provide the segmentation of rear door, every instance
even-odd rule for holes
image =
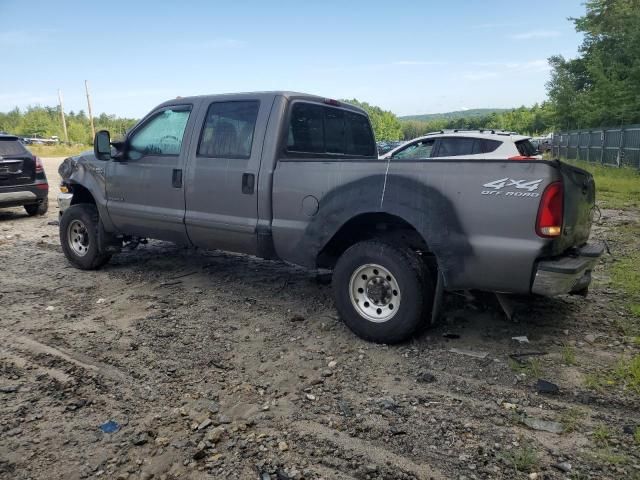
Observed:
[[[35,169],[35,161],[31,153],[27,151],[17,138],[12,136],[0,136],[0,187],[12,187],[34,183],[36,174]]]
[[[160,108],[149,116],[130,133],[126,140],[127,148],[126,155],[120,161],[112,160],[107,165],[107,206],[112,221],[119,231],[129,234],[183,243],[188,242],[184,222],[185,203],[184,196],[183,173],[189,145],[188,135],[194,128],[193,104],[185,104]]]
[[[203,105],[197,124],[197,132],[190,155],[186,175],[186,208],[185,223],[190,240],[197,246],[204,248],[217,248],[252,254],[257,253],[257,240],[256,229],[258,218],[258,198],[257,189],[265,132],[274,99],[274,95],[258,95],[226,100],[215,100]]]

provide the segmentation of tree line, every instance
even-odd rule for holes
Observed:
[[[406,121],[402,123],[403,136],[407,140],[431,131],[459,128],[495,128],[532,135],[538,135],[561,130],[580,129],[640,123],[640,0],[588,0],[585,4],[586,14],[572,20],[577,31],[585,35],[577,57],[573,59],[566,59],[559,55],[550,57],[551,77],[546,85],[548,98],[540,104],[476,118],[471,117],[452,120],[434,120],[426,122]]]
[[[23,110],[16,108],[9,112],[5,113],[0,112],[0,130],[23,137],[49,138],[57,135],[63,142],[64,136],[59,107],[33,106]],[[81,110],[76,113],[72,111],[65,114],[69,143],[89,144],[93,142],[89,117]],[[124,134],[127,129],[134,125],[137,120],[128,118],[123,118],[103,113],[93,119],[96,131],[103,129],[109,130],[114,137]]]
[[[550,58],[551,76],[547,86],[548,99],[529,108],[524,106],[483,116],[470,116],[456,119],[402,120],[391,112],[355,99],[345,101],[359,106],[368,112],[377,140],[389,141],[414,138],[428,132],[446,129],[499,129],[533,135],[545,134],[553,131],[640,123],[640,0],[587,0],[585,16],[572,19],[577,31],[585,35],[577,57],[570,60],[558,55]],[[59,108],[36,106],[0,114],[0,130],[24,136],[63,137]],[[89,119],[83,111],[70,112],[66,115],[69,139],[72,143],[92,143]],[[96,129],[109,129],[114,136],[122,134],[135,123],[135,119],[121,118],[103,113],[94,119]]]

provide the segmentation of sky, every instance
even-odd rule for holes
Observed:
[[[58,88],[62,91],[66,111],[86,109],[84,81],[88,79],[95,116],[102,112],[128,117],[140,118],[157,104],[176,96],[270,90],[293,90],[334,98],[356,98],[402,115],[445,112],[473,108],[510,108],[542,101],[546,95],[545,84],[549,77],[547,58],[557,54],[575,58],[582,39],[568,18],[584,14],[583,0],[540,0],[529,2],[515,0],[379,1],[372,0],[220,1],[68,1],[0,0],[0,112],[30,105],[56,105]]]

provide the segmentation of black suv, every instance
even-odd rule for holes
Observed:
[[[18,137],[12,135],[0,134],[0,207],[10,207],[23,206],[30,216],[43,215],[48,211],[48,184],[41,160],[26,149]]]

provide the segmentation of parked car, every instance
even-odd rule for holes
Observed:
[[[5,134],[0,134],[0,208],[22,206],[30,216],[43,215],[48,211],[48,183],[41,160],[27,150],[17,136]]]
[[[382,156],[382,158],[400,158],[422,159],[444,157],[455,157],[459,159],[508,159],[512,160],[541,159],[536,149],[530,142],[531,137],[520,135],[513,132],[505,132],[497,130],[451,130],[433,132],[405,143]]]
[[[405,142],[401,141],[379,141],[381,142],[377,142],[377,146],[378,154],[381,156],[403,144]]]
[[[335,305],[347,325],[357,334],[371,341],[393,343],[409,338],[427,318],[437,315],[443,292],[468,289],[549,296],[565,293],[585,293],[590,281],[590,273],[603,248],[587,243],[596,193],[592,176],[586,171],[558,161],[536,160],[522,137],[467,134],[485,150],[483,157],[437,156],[422,153],[397,155],[406,151],[419,152],[429,141],[437,153],[451,139],[465,139],[462,135],[427,137],[404,146],[384,160],[379,160],[370,122],[364,110],[334,100],[287,91],[176,98],[160,105],[133,127],[122,141],[111,142],[108,131],[97,132],[93,151],[66,159],[59,169],[62,179],[60,237],[64,256],[79,269],[99,269],[128,242],[144,238],[160,239],[207,249],[221,249],[290,262],[310,269],[331,268]]]

